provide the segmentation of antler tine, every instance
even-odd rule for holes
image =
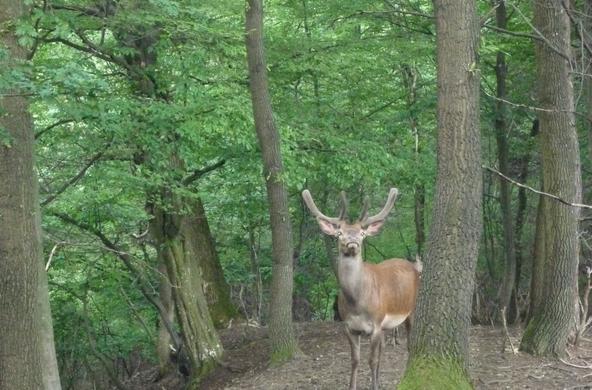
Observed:
[[[339,218],[329,217],[320,212],[313,200],[309,190],[305,189],[302,193],[303,199],[310,211],[316,218],[320,218],[327,221],[331,223],[337,224],[342,220]]]
[[[358,221],[363,221],[366,219],[369,206],[369,196],[365,196],[363,201],[363,205],[362,210],[358,219]]]
[[[399,191],[395,188],[391,188],[385,205],[381,211],[377,214],[371,217],[368,217],[360,221],[362,225],[367,226],[375,222],[380,221],[386,219],[386,218],[394,205],[396,199]]]
[[[341,208],[340,213],[338,218],[341,220],[345,220],[347,216],[348,202],[347,197],[345,191],[341,191],[340,196],[341,204]]]

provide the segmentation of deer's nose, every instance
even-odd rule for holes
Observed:
[[[359,246],[359,244],[354,242],[351,242],[346,245],[347,248],[353,250],[353,249],[357,249]]]

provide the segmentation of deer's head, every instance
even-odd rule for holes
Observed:
[[[349,223],[347,216],[347,198],[345,192],[341,192],[341,209],[338,217],[329,217],[320,212],[313,200],[309,190],[303,190],[302,195],[304,200],[311,213],[315,216],[322,231],[326,234],[332,236],[337,237],[340,255],[351,257],[361,254],[363,239],[367,236],[372,236],[378,234],[384,224],[389,213],[394,205],[398,192],[397,188],[391,188],[385,205],[379,213],[373,216],[367,216],[369,201],[368,196],[364,200],[364,204],[359,218],[354,223]]]

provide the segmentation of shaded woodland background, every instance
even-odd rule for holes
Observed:
[[[15,90],[28,101],[34,135],[43,235],[43,260],[47,275],[58,365],[63,389],[120,388],[140,363],[158,366],[162,378],[174,371],[202,379],[221,361],[222,349],[217,330],[244,324],[257,327],[269,324],[272,274],[272,249],[265,175],[253,119],[245,46],[245,3],[234,1],[113,0],[45,1],[26,1],[27,9],[19,20],[7,18],[19,44],[27,49],[22,65],[0,74],[0,86],[5,98]],[[271,104],[281,143],[284,169],[279,177],[286,190],[292,229],[291,264],[293,268],[292,317],[295,322],[332,320],[338,286],[333,273],[334,243],[321,235],[299,196],[304,187],[310,189],[322,210],[337,210],[338,191],[346,190],[356,211],[366,195],[379,206],[392,186],[401,193],[383,234],[366,242],[365,260],[376,262],[392,257],[413,259],[424,254],[433,208],[437,156],[435,24],[430,0],[393,1],[271,0],[265,2],[265,47]],[[497,172],[533,188],[543,189],[538,116],[541,112],[533,41],[543,40],[533,24],[533,2],[476,1],[480,27],[479,63],[467,65],[480,81],[480,126],[483,173],[482,228],[471,314],[472,324],[501,325],[503,310],[509,324],[524,325],[532,315],[533,296],[542,292],[542,271],[532,270],[537,253],[537,210],[543,208],[537,194],[501,179]],[[582,169],[581,203],[591,203],[592,89],[590,78],[592,12],[588,0],[567,4],[571,31],[570,65],[576,125]],[[579,219],[580,296],[587,296],[585,267],[591,254],[589,209],[583,209]],[[10,148],[13,138],[0,129],[0,147]],[[587,320],[587,302],[573,323]],[[2,48],[3,61],[10,54]]]

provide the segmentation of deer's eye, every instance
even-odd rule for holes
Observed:
[[[336,237],[341,237],[343,235],[341,231],[339,231],[336,233]]]

